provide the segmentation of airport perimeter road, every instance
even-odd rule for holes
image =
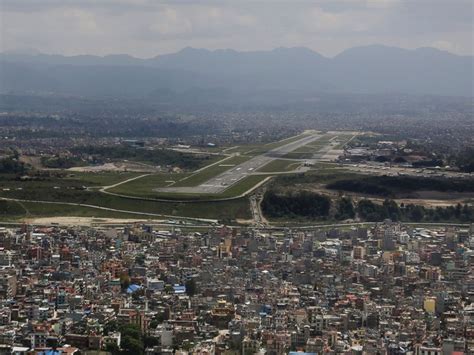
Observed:
[[[292,151],[321,138],[322,134],[315,134],[313,135],[307,136],[298,140],[273,149],[261,155],[257,156],[230,169],[212,178],[200,185],[192,187],[174,187],[158,188],[154,191],[181,193],[199,193],[206,194],[221,193],[230,186],[250,175],[258,169],[272,161],[279,158]]]

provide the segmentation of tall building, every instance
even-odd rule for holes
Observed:
[[[382,241],[382,246],[384,250],[394,250],[395,248],[395,233],[393,229],[392,228],[389,228],[385,229]]]

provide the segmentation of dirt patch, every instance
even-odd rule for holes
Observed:
[[[159,172],[161,168],[137,162],[115,162],[111,163],[107,163],[100,165],[88,166],[68,168],[69,171],[82,172],[103,172],[107,171],[120,172],[127,172],[125,171],[134,172]]]
[[[41,162],[41,158],[36,156],[27,156],[23,155],[18,159],[22,162],[31,166],[36,169],[40,169],[44,167],[42,165]]]
[[[236,222],[239,224],[246,225],[250,225],[254,223],[254,220],[252,219],[236,219]]]
[[[414,198],[421,199],[447,200],[463,200],[474,199],[474,192],[451,192],[429,191],[418,191],[414,193]],[[412,198],[412,196],[405,196],[401,194],[397,198]]]
[[[165,220],[155,220],[133,219],[104,218],[84,217],[41,217],[39,218],[27,218],[23,219],[23,221],[30,224],[43,225],[53,225],[76,226],[90,226],[100,224],[104,225],[111,224],[122,224],[145,223],[161,223]]]

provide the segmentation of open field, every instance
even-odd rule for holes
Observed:
[[[154,190],[154,187],[158,186],[153,184],[158,183],[163,183],[165,179],[169,179],[169,176],[167,177],[152,175],[128,182],[111,189],[108,189],[107,192],[137,198],[176,201],[209,201],[235,198],[250,190],[271,175],[264,175],[250,175],[241,180],[237,183],[229,187],[221,193],[212,194],[186,192],[178,193]]]
[[[341,134],[340,136],[339,134],[336,140],[337,141],[337,145],[335,145],[334,149],[338,150],[339,149],[343,149],[345,145],[355,137],[358,135],[352,134]]]
[[[75,172],[66,171],[66,179],[77,181],[83,181],[84,185],[87,186],[95,185],[104,186],[112,185],[131,178],[141,175],[143,173],[137,172],[112,172],[108,171],[94,172]]]
[[[29,202],[1,201],[0,219],[6,219],[10,220],[40,217],[65,216],[85,217],[106,218],[151,218],[148,216],[144,215],[116,212],[86,207],[58,204],[36,203]]]
[[[141,177],[141,178],[124,183],[112,188],[108,189],[108,191],[119,194],[129,195],[134,196],[149,197],[158,196],[153,190],[158,187],[166,187],[174,184],[180,180],[185,178],[190,175],[186,173],[170,173],[168,174],[153,174]]]
[[[269,150],[265,153],[251,158],[219,174],[215,175],[200,183],[199,185],[183,186],[176,185],[164,188],[158,188],[157,191],[178,194],[219,194],[224,192],[228,187],[233,185],[253,174],[260,168],[274,160],[302,146],[319,139],[321,135],[315,134],[309,134],[296,137],[290,141],[286,140],[284,144]]]
[[[309,136],[312,133],[306,132],[302,134],[297,136],[287,138],[276,142],[272,142],[264,144],[255,144],[243,145],[229,148],[224,151],[227,153],[237,153],[254,156],[263,154],[271,150],[279,147],[296,141],[302,138]]]
[[[15,206],[15,213],[11,213],[7,210],[5,214],[12,215],[16,214],[38,216],[69,215],[102,217],[115,216],[117,213],[126,217],[137,216],[142,217],[151,216],[155,217],[169,216],[211,219],[221,220],[246,219],[250,218],[249,203],[245,198],[226,201],[175,202],[171,201],[164,202],[135,199],[97,193],[84,193],[77,196],[51,196],[42,200],[34,200],[24,196],[0,196],[7,198],[13,198],[23,200],[19,203],[10,200],[9,210]],[[23,211],[18,207],[24,207]]]
[[[325,194],[335,197],[343,193],[354,198],[367,198],[379,202],[387,198],[393,199],[400,203],[408,203],[426,206],[450,206],[460,203],[467,203],[472,204],[474,200],[474,195],[472,179],[451,179],[414,177],[401,176],[397,177],[389,176],[372,176],[340,168],[330,168],[331,164],[321,163],[318,165],[324,165],[323,169],[310,170],[302,174],[282,175],[275,178],[275,184],[286,189],[307,190]]]
[[[189,174],[186,178],[180,180],[173,184],[173,187],[183,187],[196,186],[203,183],[207,181],[213,177],[222,173],[250,159],[252,157],[242,155],[238,155],[222,160],[218,163],[202,169],[198,172],[193,174]]]
[[[79,206],[79,204],[115,209],[127,212],[161,214],[176,216],[219,219],[239,218],[246,219],[250,217],[248,202],[245,198],[230,201],[206,202],[204,197],[197,202],[151,201],[138,198],[134,199],[106,194],[99,191],[83,190],[84,181],[60,178],[50,178],[41,180],[19,181],[13,178],[9,180],[4,176],[0,183],[0,197],[24,200],[30,201],[21,203],[25,206],[32,206],[27,208],[32,215],[41,216],[61,215],[65,213],[82,215],[86,212],[88,216],[104,216],[115,215],[113,211],[103,211],[85,206]],[[9,207],[15,206],[15,210],[5,211],[10,215],[27,212],[19,208],[18,203],[12,203]],[[244,184],[236,187],[235,193],[247,189],[249,184]],[[64,202],[78,205],[46,204],[42,201],[57,202]],[[162,182],[170,176],[159,176]],[[157,183],[156,176],[151,176],[155,179],[149,183]],[[259,176],[254,178],[261,180],[266,177]],[[146,191],[142,190],[141,192],[146,198]],[[256,183],[254,179],[250,184]],[[134,181],[140,182],[140,179]]]
[[[310,143],[294,150],[285,155],[284,158],[293,159],[321,160],[328,161],[336,159],[342,152],[343,148],[356,134],[348,133],[328,132],[316,141]]]
[[[226,149],[225,154],[233,154],[225,159],[216,156],[209,160],[209,164],[193,172],[173,173],[152,173],[105,171],[76,171],[64,170],[50,176],[21,181],[16,176],[0,176],[0,197],[20,200],[4,202],[5,214],[14,216],[47,217],[56,215],[107,218],[158,218],[168,216],[213,219],[224,221],[237,220],[248,220],[252,217],[248,200],[244,195],[271,177],[280,173],[291,173],[300,167],[302,163],[279,158],[290,152],[309,148],[324,147],[334,135],[330,134],[323,135],[312,132],[307,133],[276,142]],[[318,163],[311,168],[315,174],[321,174],[321,170],[338,169],[334,164],[325,165]]]
[[[87,173],[98,173],[105,172],[103,173],[126,172],[156,172],[160,170],[159,167],[142,162],[118,161],[111,163],[113,162],[104,163],[100,165],[93,165],[77,166],[69,168],[68,171],[72,172]]]
[[[295,162],[290,160],[276,159],[278,160],[274,160],[269,163],[258,169],[259,172],[265,172],[269,173],[276,172],[290,171],[295,170],[300,166],[301,166],[301,162]]]
[[[339,155],[340,151],[347,142],[355,136],[352,134],[338,133],[334,132],[330,132],[323,135],[320,139],[300,147],[286,154],[283,158],[294,159],[298,159],[319,160],[326,157],[331,159],[323,159],[326,160],[331,160],[335,158]]]

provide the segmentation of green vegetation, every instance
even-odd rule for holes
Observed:
[[[92,156],[92,163],[102,163],[106,161],[129,160],[137,162],[143,162],[163,166],[176,166],[185,169],[196,169],[206,165],[218,159],[218,156],[212,155],[200,155],[184,153],[166,149],[152,149],[136,148],[124,145],[117,146],[84,146],[73,149],[73,153],[77,156],[85,155],[86,156]]]
[[[346,135],[342,134],[344,135],[338,135],[338,138],[335,140],[339,143],[333,148],[336,149],[343,149],[354,136],[355,135]]]
[[[105,350],[109,352],[113,355],[119,355],[132,354],[139,355],[144,354],[146,348],[155,346],[159,344],[159,339],[145,334],[142,331],[136,324],[119,324],[116,322],[110,322],[105,328],[104,330],[106,334],[113,331],[117,331],[121,333],[121,339],[122,337],[120,348],[117,345],[109,344]]]
[[[145,174],[138,172],[118,172],[110,171],[88,172],[69,172],[69,171],[64,173],[66,174],[65,179],[75,181],[81,181],[84,185],[89,186],[93,185],[102,186],[108,186],[113,185],[122,181],[136,177]]]
[[[226,151],[228,153],[239,153],[254,156],[260,155],[278,147],[294,142],[309,135],[307,133],[303,133],[303,134],[278,141],[265,144],[252,144],[239,146],[231,148]]]
[[[474,172],[474,147],[469,147],[460,152],[456,158],[456,164],[462,172],[470,173]]]
[[[83,189],[84,181],[52,177],[23,181],[3,175],[0,180],[0,197],[11,198],[34,201],[47,201],[86,204],[126,211],[132,211],[136,212],[217,219],[250,218],[249,206],[247,199],[236,199],[231,201],[207,202],[202,198],[203,202],[163,202],[126,198]],[[85,213],[90,216],[106,216],[116,213],[112,211],[84,210],[83,206],[73,206],[50,204],[42,204],[41,208],[32,210],[28,208],[32,214],[44,216],[55,215],[65,215],[66,212],[74,216],[74,210],[78,213]],[[242,181],[243,185],[234,187],[229,193],[239,192],[239,189],[246,189],[249,182]],[[25,207],[30,203],[24,202]]]
[[[304,151],[306,152],[298,152],[294,151],[286,154],[282,157],[289,159],[309,159],[313,158],[314,153],[312,152]]]
[[[284,194],[269,190],[265,195],[262,204],[262,210],[267,217],[279,220],[289,219],[294,220],[328,221],[352,219],[357,217],[360,221],[371,222],[376,222],[390,219],[394,221],[417,222],[440,222],[465,223],[474,221],[474,207],[467,205],[458,204],[455,206],[428,208],[418,205],[411,204],[399,206],[394,200],[386,199],[381,205],[366,199],[360,200],[356,205],[350,197],[342,197],[332,202],[329,197],[309,192],[301,191],[294,193]]]
[[[291,171],[297,169],[301,164],[301,162],[295,162],[290,160],[276,159],[278,160],[274,160],[260,168],[258,171],[263,172],[267,172],[271,173],[272,172]]]
[[[172,186],[177,187],[190,187],[199,185],[220,174],[250,159],[252,157],[245,156],[239,155],[241,156],[236,156],[225,159],[216,164],[205,168],[196,173],[190,175],[186,178],[179,181]]]
[[[46,168],[63,169],[67,169],[73,167],[83,166],[87,165],[87,162],[79,157],[73,156],[69,157],[57,156],[51,157],[41,157],[41,165]]]
[[[114,193],[121,194],[125,196],[140,197],[151,199],[164,199],[172,201],[188,200],[195,201],[209,201],[223,199],[233,198],[246,192],[268,177],[270,175],[251,175],[230,186],[221,193],[215,194],[187,193],[181,193],[154,191],[155,188],[168,186],[170,183],[170,175],[150,175],[118,186],[107,191]],[[142,180],[143,180],[143,184],[141,185]]]
[[[394,221],[397,221],[401,219],[401,212],[396,203],[392,200],[385,200],[382,206],[376,204],[369,200],[365,199],[360,201],[357,206],[357,212],[359,216],[362,220],[372,222],[381,221],[388,218]]]
[[[247,219],[251,217],[249,210],[249,205],[247,199],[237,199],[228,201],[200,202],[162,202],[134,199],[130,199],[122,197],[82,191],[78,195],[65,194],[56,194],[48,198],[44,197],[43,201],[51,201],[58,202],[58,204],[54,204],[30,202],[21,202],[27,208],[31,215],[41,216],[64,215],[84,215],[98,217],[116,216],[119,212],[124,217],[129,218],[141,213],[145,213],[140,218],[152,218],[160,216],[145,215],[146,213],[199,218],[206,218],[222,220],[232,220],[236,218]],[[101,207],[111,208],[120,211],[111,211],[89,208],[82,206],[60,205],[61,202],[86,204]],[[30,208],[31,204],[40,205],[39,208]],[[128,213],[125,211],[132,211],[136,213]],[[28,199],[27,195],[22,197]]]
[[[18,156],[16,155],[0,159],[0,174],[16,174],[21,175],[25,174],[28,170],[26,165],[18,160]]]
[[[414,192],[424,190],[446,192],[450,191],[461,192],[474,192],[474,182],[470,179],[456,179],[434,178],[417,177],[401,176],[397,177],[389,176],[372,176],[368,177],[363,177],[339,180],[330,183],[326,186],[328,189],[346,191],[383,196],[395,196],[400,193]]]
[[[452,179],[433,177],[399,176],[369,176],[338,168],[332,169],[323,165],[322,170],[311,170],[305,173],[286,175],[281,175],[275,178],[275,183],[280,186],[290,186],[309,184],[320,184],[331,190],[344,191],[388,197],[394,197],[399,194],[413,193],[418,191],[459,192],[474,192],[474,184],[472,179]]]
[[[27,212],[24,207],[20,203],[16,202],[1,200],[0,201],[0,218],[3,218],[7,216],[21,216],[25,214]]]
[[[361,178],[366,177],[366,175],[359,174],[343,169],[332,170],[327,169],[325,165],[321,166],[318,164],[315,170],[311,170],[304,173],[281,175],[275,178],[275,183],[280,186],[293,186],[299,184],[327,184],[336,181],[344,179]]]
[[[340,220],[352,219],[355,217],[355,213],[354,206],[352,199],[349,197],[343,197],[339,199],[338,199],[336,203],[336,208],[335,219]]]
[[[330,197],[313,192],[303,191],[290,192],[281,190],[279,191],[272,187],[265,194],[262,203],[262,210],[264,214],[273,219],[282,220],[286,219],[297,220],[325,221],[344,220],[355,218],[355,209],[353,201],[350,197],[343,197],[332,201]]]
[[[191,280],[186,281],[185,286],[186,290],[186,294],[189,296],[194,296],[196,292],[197,287],[196,282],[194,279],[189,279]]]
[[[60,203],[55,204],[47,203],[26,202],[6,201],[0,201],[0,219],[5,220],[14,220],[27,217],[31,218],[36,217],[70,216],[79,217],[108,218],[137,219],[147,219],[160,218],[149,216],[149,215],[102,210],[95,208],[80,206],[69,205]]]
[[[426,208],[423,206],[411,204],[406,205],[402,204],[399,206],[392,200],[385,200],[382,205],[376,204],[369,200],[362,200],[358,202],[357,211],[360,218],[366,221],[380,221],[384,219],[389,218],[395,221],[418,222],[458,222],[465,223],[474,221],[474,208],[467,205],[458,204],[454,206],[430,208]]]
[[[21,204],[26,210],[20,210],[17,202],[8,201],[9,209],[2,215],[5,217],[10,216],[22,217],[26,215],[33,217],[64,216],[78,216],[104,218],[139,218],[150,219],[159,218],[159,216],[148,215],[147,213],[181,217],[202,218],[215,219],[223,221],[231,221],[237,218],[243,219],[247,219],[251,218],[248,200],[244,198],[227,201],[203,202],[158,202],[138,200],[132,200],[114,196],[100,195],[98,199],[89,198],[82,203],[103,207],[126,211],[133,211],[133,213],[103,210],[91,207],[62,204],[59,200],[57,204],[36,202],[21,202]]]
[[[172,186],[181,179],[186,178],[190,174],[178,173],[172,173],[166,174],[155,174],[144,176],[138,179],[133,180],[110,189],[108,191],[119,194],[142,197],[151,198],[157,198],[160,194],[153,189],[164,187]]]
[[[169,174],[155,174],[142,177],[117,186],[110,191],[127,196],[119,196],[107,194],[92,190],[104,186],[110,186],[140,175],[140,173],[122,172],[56,172],[31,176],[26,179],[19,179],[18,175],[8,174],[0,175],[0,197],[11,198],[30,201],[20,203],[25,209],[15,202],[7,202],[8,208],[4,208],[4,215],[15,216],[39,216],[68,215],[102,217],[143,218],[154,218],[145,213],[225,220],[229,221],[238,218],[247,219],[251,217],[248,200],[244,198],[236,199],[229,201],[208,201],[214,199],[234,198],[250,189],[268,177],[263,175],[246,177],[220,194],[187,194],[163,193],[152,190],[158,187],[166,187],[186,178],[192,175],[183,173]],[[191,177],[185,185],[198,184],[250,158],[243,156],[236,156],[224,160],[212,166],[203,169]],[[114,209],[118,211],[110,211],[93,208],[94,206]],[[152,199],[168,199],[171,201],[153,201]],[[68,203],[76,203],[82,206],[67,205]],[[186,203],[178,200],[194,200]],[[59,202],[53,204],[41,201]],[[83,186],[92,186],[88,190]],[[139,215],[134,213],[144,213]]]
[[[240,195],[246,192],[254,187],[260,183],[271,175],[251,175],[246,177],[237,183],[231,186],[218,196],[227,198]]]
[[[231,154],[238,153],[244,155],[248,155],[252,156],[259,155],[253,152],[262,149],[263,145],[259,144],[249,144],[247,145],[237,146],[230,148],[226,150],[226,153]]]
[[[327,147],[332,138],[333,138],[337,135],[330,134],[326,134],[317,140],[307,144],[292,151],[288,153],[283,156],[284,158],[295,159],[309,159],[326,147]]]
[[[296,141],[303,138],[308,136],[311,133],[304,133],[297,136],[291,137],[278,141],[265,144],[264,147],[266,149],[265,152],[279,147]]]
[[[328,217],[329,213],[331,202],[329,197],[306,191],[300,191],[292,193],[288,195],[278,193],[274,190],[270,189],[265,194],[262,204],[262,210],[264,214],[274,218],[289,217],[287,218],[304,217],[315,219]]]

